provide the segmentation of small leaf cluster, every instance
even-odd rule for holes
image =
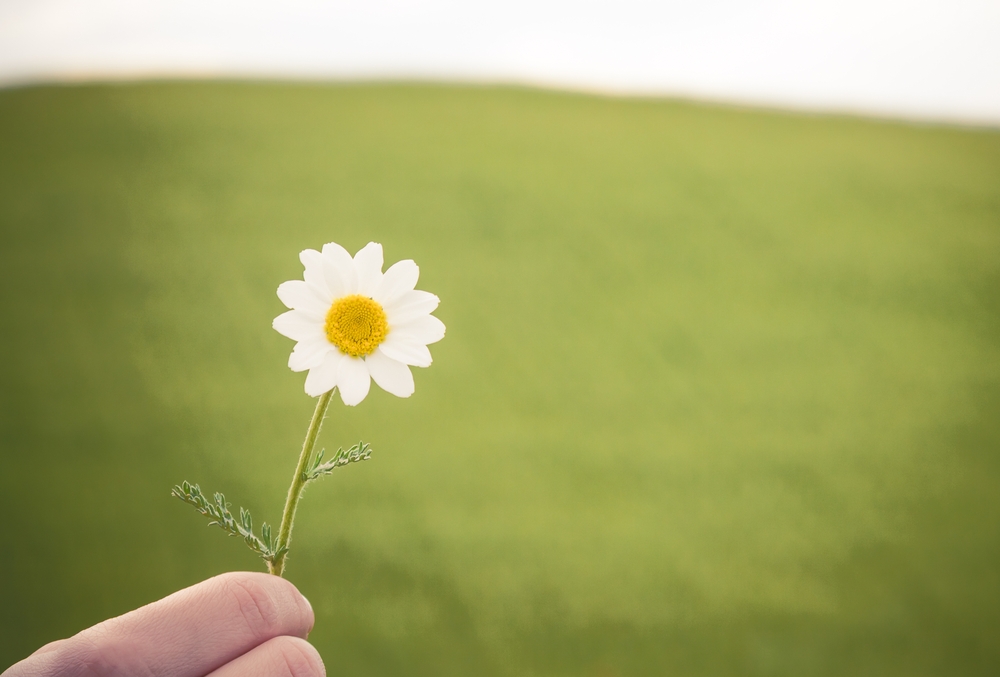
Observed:
[[[198,512],[212,519],[208,526],[218,526],[232,536],[241,537],[250,549],[259,555],[265,562],[272,563],[287,551],[287,547],[277,549],[272,537],[271,526],[266,522],[262,524],[260,538],[254,532],[253,521],[249,511],[241,507],[238,521],[229,510],[230,505],[222,493],[216,492],[213,497],[214,501],[209,501],[204,495],[198,485],[185,481],[180,485],[174,486],[171,495],[195,507]]]
[[[238,521],[229,509],[230,505],[222,493],[216,492],[211,502],[202,492],[199,485],[185,482],[172,488],[171,495],[193,506],[199,512],[212,520],[208,526],[218,526],[232,536],[237,536],[243,539],[247,546],[271,566],[286,554],[288,547],[279,548],[272,537],[271,526],[266,522],[262,524],[259,538],[254,532],[253,520],[248,510],[240,507]],[[325,450],[321,450],[308,464],[301,477],[302,482],[306,484],[323,476],[331,474],[334,469],[353,463],[370,459],[372,452],[370,445],[360,441],[346,450],[340,448],[330,459],[323,461]]]
[[[325,450],[321,450],[311,462],[302,475],[302,479],[306,482],[312,481],[322,476],[331,474],[334,469],[353,463],[370,459],[372,451],[369,444],[360,441],[347,450],[340,448],[330,460],[323,461]]]

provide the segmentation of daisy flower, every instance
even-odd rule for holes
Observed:
[[[412,260],[399,261],[383,273],[383,253],[381,244],[369,243],[353,257],[340,245],[328,242],[320,251],[308,249],[300,253],[300,260],[304,267],[304,279],[285,282],[277,288],[277,296],[290,310],[275,318],[272,328],[296,342],[287,366],[295,372],[308,371],[304,391],[314,398],[337,387],[345,405],[355,406],[367,396],[372,378],[383,390],[400,397],[409,397],[415,390],[410,366],[427,367],[433,362],[427,345],[439,341],[445,334],[445,325],[431,314],[439,304],[438,296],[414,289],[420,270]]]

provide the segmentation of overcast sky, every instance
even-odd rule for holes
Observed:
[[[0,84],[87,78],[195,75],[283,76],[315,78],[397,78],[521,82],[613,92],[678,95],[803,108],[1000,124],[1000,0],[701,0],[693,1],[435,0],[274,0],[0,0]]]

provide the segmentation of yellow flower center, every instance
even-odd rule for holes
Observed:
[[[336,300],[326,315],[325,332],[329,341],[338,347],[341,352],[356,357],[362,357],[371,354],[386,338],[388,331],[387,317],[381,305],[372,299],[361,295],[349,295]]]

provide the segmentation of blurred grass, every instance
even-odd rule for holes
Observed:
[[[374,391],[358,409],[335,407],[321,438],[327,447],[370,440],[376,455],[311,489],[303,504],[288,576],[311,600],[319,617],[312,638],[334,675],[993,675],[1000,668],[1000,133],[508,89],[413,86],[174,83],[0,91],[0,450],[6,555],[0,561],[0,665],[10,664],[42,644],[226,569],[258,569],[253,555],[167,495],[172,484],[190,478],[275,521],[313,403],[285,364],[291,343],[271,330],[277,283],[300,276],[297,251],[336,240],[354,251],[372,239],[384,243],[387,262],[413,257],[422,267],[420,287],[437,293],[449,332],[409,401]]]

